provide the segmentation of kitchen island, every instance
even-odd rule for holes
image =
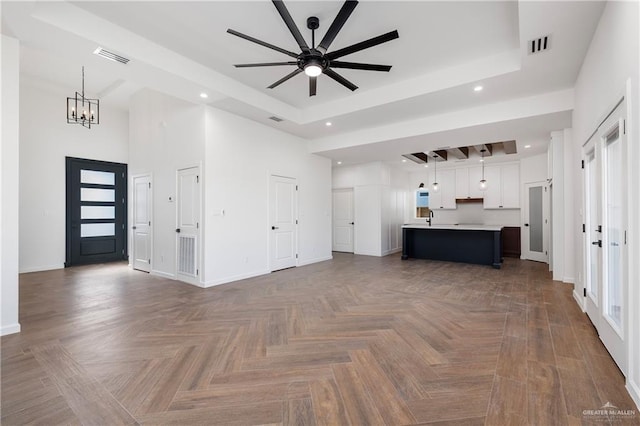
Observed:
[[[414,258],[490,265],[497,269],[501,267],[502,260],[501,239],[502,226],[492,225],[447,225],[407,224],[402,227],[403,234],[402,253],[402,259]]]

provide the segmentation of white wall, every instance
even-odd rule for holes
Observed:
[[[551,261],[554,280],[562,281],[565,273],[565,208],[568,203],[567,197],[565,197],[565,163],[572,159],[566,159],[566,153],[564,135],[564,131],[560,130],[551,133],[551,140],[549,148],[552,152],[552,169],[551,173],[552,179],[551,183],[552,189],[552,207],[551,218],[553,231],[551,237],[552,251],[551,249],[552,257]]]
[[[215,108],[206,108],[206,137],[205,242],[206,286],[214,285],[241,279],[270,272],[269,243],[270,229],[269,216],[269,184],[271,175],[276,175],[296,178],[298,183],[298,266],[331,259],[331,165],[329,159],[308,153],[308,145],[305,140]]]
[[[404,222],[405,212],[405,196],[407,184],[407,173],[395,170],[380,161],[352,166],[338,167],[333,169],[332,178],[332,185],[333,189],[344,188],[354,188],[354,253],[364,255],[383,256],[400,250],[402,241],[400,233],[401,226]]]
[[[1,134],[0,157],[0,276],[1,295],[0,335],[4,335],[19,332],[20,328],[18,311],[19,295],[18,275],[19,265],[18,253],[19,241],[18,227],[19,219],[19,194],[18,190],[19,172],[18,166],[19,156],[19,44],[17,40],[2,35],[0,40],[1,62],[2,66],[1,71],[0,96],[1,102],[0,122]]]
[[[640,13],[638,2],[608,2],[602,16],[580,71],[575,88],[575,108],[573,114],[573,162],[576,163],[581,157],[581,147],[622,94],[626,91],[628,114],[627,124],[628,130],[628,169],[630,169],[628,198],[629,204],[629,243],[628,247],[629,263],[629,326],[626,334],[629,341],[629,374],[627,378],[627,388],[640,408],[640,309],[640,263],[636,261],[640,256],[640,227],[637,220],[640,215],[640,170],[639,164],[640,152],[640,124],[638,120],[640,108],[639,61],[639,29]],[[582,172],[576,168],[573,172],[573,204],[579,208],[583,205],[581,188]],[[582,250],[578,250],[575,261],[575,271],[583,271],[584,262]],[[572,240],[576,248],[582,247],[582,235],[575,226]],[[581,293],[584,272],[575,286]]]
[[[176,178],[178,169],[201,165],[204,158],[205,132],[205,106],[190,103],[150,90],[145,89],[135,94],[130,100],[129,167],[130,183],[132,176],[150,173],[152,177],[153,206],[152,221],[152,273],[169,277],[176,277]],[[200,258],[201,270],[206,268]],[[204,270],[199,280],[203,280]],[[131,191],[128,199],[132,200]],[[128,189],[132,190],[131,182]]]
[[[128,161],[128,117],[126,112],[113,108],[107,103],[101,101],[100,124],[89,129],[78,125],[66,124],[65,98],[74,94],[66,93],[42,83],[22,78],[20,85],[20,250],[20,272],[26,272],[62,268],[65,260],[65,156],[124,163]]]

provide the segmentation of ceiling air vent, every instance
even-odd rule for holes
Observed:
[[[112,52],[106,50],[101,47],[98,47],[93,53],[106,59],[122,63],[122,64],[126,64],[130,61],[129,59]]]
[[[271,116],[270,118],[269,116],[269,119],[274,121],[276,122],[280,122],[284,121],[283,119],[275,116]]]
[[[547,35],[542,37],[528,41],[528,54],[535,54],[544,51],[549,50],[551,46],[550,47],[551,35]]]

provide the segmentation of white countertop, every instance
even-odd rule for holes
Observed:
[[[467,224],[435,224],[430,226],[427,223],[421,224],[407,224],[403,225],[403,228],[414,229],[435,229],[458,230],[468,230],[491,231],[501,231],[504,226],[498,225]]]

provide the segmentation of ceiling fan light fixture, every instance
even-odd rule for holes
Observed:
[[[315,63],[310,63],[304,67],[304,71],[307,76],[311,77],[315,77],[319,76],[322,72],[322,70],[321,66]]]

